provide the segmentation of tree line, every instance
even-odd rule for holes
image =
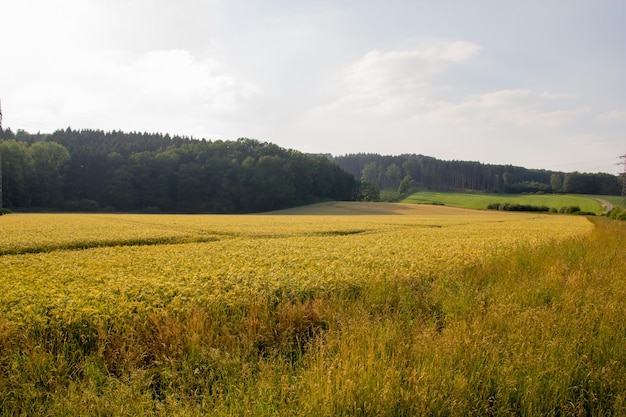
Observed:
[[[114,211],[239,213],[267,211],[327,200],[378,200],[380,188],[396,188],[401,195],[414,189],[478,191],[499,193],[554,192],[607,195],[620,195],[623,178],[605,173],[569,173],[529,169],[508,165],[493,165],[467,161],[446,161],[422,155],[408,154],[393,156],[363,153],[340,156],[306,154],[269,143],[244,138],[233,141],[216,141],[158,134],[93,130],[74,130],[68,128],[49,134],[33,134],[23,131],[0,130],[0,150],[2,158],[2,206],[11,209],[49,209],[85,211],[109,210]]]
[[[359,181],[324,156],[305,154],[269,143],[244,138],[233,141],[211,141],[158,134],[92,130],[74,130],[69,128],[49,134],[31,134],[24,131],[13,132],[9,130],[0,131],[3,140],[0,144],[3,166],[2,187],[3,206],[12,209],[50,209],[88,211],[104,210],[158,212],[181,212],[238,213],[267,211],[327,200],[350,200],[358,196]]]
[[[494,165],[468,161],[446,161],[422,155],[408,154],[390,156],[368,153],[359,153],[329,158],[343,169],[365,182],[381,188],[397,188],[401,194],[412,187],[440,191],[471,191],[501,193],[535,193],[540,192],[589,194],[602,195],[620,195],[622,188],[622,177],[605,173],[558,172],[547,170],[530,169],[508,165]]]

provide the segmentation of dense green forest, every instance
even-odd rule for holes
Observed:
[[[507,193],[542,192],[617,195],[622,191],[622,178],[604,173],[569,173],[529,169],[507,165],[493,165],[464,161],[445,161],[422,155],[408,154],[396,156],[363,153],[340,156],[306,154],[269,143],[245,138],[234,141],[211,141],[158,134],[92,130],[73,130],[69,128],[49,134],[33,134],[20,130],[15,134],[9,129],[0,132],[2,161],[2,203],[5,208],[22,210],[49,209],[76,211],[109,211],[238,213],[267,211],[327,200],[377,200],[380,188],[395,188],[402,194],[416,188],[445,191],[454,190]]]
[[[96,130],[73,130],[69,128],[49,134],[30,134],[21,130],[14,134],[9,130],[2,131],[1,147],[3,170],[2,183],[4,207],[12,209],[49,209],[87,211],[108,210],[154,212],[186,212],[235,213],[267,211],[325,200],[352,200],[358,192],[358,181],[324,156],[309,155],[250,139],[241,139],[234,141],[210,141],[156,134],[139,133],[107,132]]]
[[[384,156],[377,154],[358,153],[337,157],[329,157],[332,161],[357,178],[382,188],[398,188],[400,192],[405,191],[412,187],[444,191],[455,190],[504,193],[545,192],[608,195],[620,195],[622,188],[622,178],[606,173],[585,173],[573,172],[569,173],[529,169],[508,165],[494,165],[463,161],[445,161],[423,155],[407,154],[396,156]]]

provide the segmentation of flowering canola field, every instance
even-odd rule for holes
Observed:
[[[441,207],[390,205],[383,211],[370,210],[371,206],[342,203],[321,214],[225,215],[16,214],[0,218],[0,325],[11,327],[98,317],[108,320],[125,319],[136,314],[163,311],[173,312],[216,305],[230,306],[254,297],[269,297],[301,299],[358,290],[365,281],[393,279],[402,276],[443,276],[520,245],[541,245],[590,232],[593,226],[585,217],[472,211]]]

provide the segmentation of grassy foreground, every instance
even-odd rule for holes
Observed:
[[[350,281],[332,291],[270,292],[256,291],[246,297],[198,304],[180,304],[182,299],[173,297],[166,308],[129,306],[131,314],[109,318],[100,310],[81,316],[51,310],[39,321],[19,322],[0,317],[0,415],[143,415],[290,416],[539,415],[626,415],[626,289],[625,262],[626,224],[597,217],[592,232],[549,244],[519,243],[503,250],[484,253],[458,268],[410,269],[378,262],[371,267],[386,273],[376,279]],[[275,230],[261,236],[246,234],[246,241],[279,243],[287,239],[277,254],[298,246],[300,234],[306,232],[307,244],[326,247],[330,235],[334,247],[368,233],[383,241],[390,226],[406,229],[409,221],[400,216],[386,218],[368,231],[363,224],[331,227],[312,237],[304,224],[311,218],[298,219],[298,236],[284,236]],[[30,269],[57,273],[50,265],[72,256],[70,252],[55,251],[48,253],[6,255],[0,258],[6,270],[26,258]],[[196,255],[209,245],[209,253],[235,245],[239,236],[224,241],[183,243],[186,251]],[[428,233],[447,227],[439,216],[410,230]],[[105,260],[119,252],[113,248],[86,249],[85,255]],[[150,247],[126,248],[143,263],[153,259]],[[49,292],[55,305],[66,301],[66,312],[77,302]],[[127,287],[134,299],[151,296],[150,291]],[[159,264],[163,289],[168,292],[166,264]],[[78,265],[71,279],[90,279]],[[520,215],[499,213],[498,224]],[[459,233],[468,217],[458,217]],[[258,247],[250,243],[245,252],[249,255]],[[9,308],[5,291],[2,308]],[[114,260],[104,266],[115,270]],[[385,268],[401,271],[394,275]],[[214,236],[226,236],[225,229]],[[51,286],[42,279],[39,286]]]

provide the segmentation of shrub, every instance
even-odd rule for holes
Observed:
[[[626,208],[618,207],[614,207],[613,209],[606,214],[606,216],[612,219],[621,220],[626,220]]]
[[[547,212],[551,209],[546,206],[536,206],[524,204],[497,203],[492,203],[487,206],[488,209],[504,211],[513,211],[536,212]]]

